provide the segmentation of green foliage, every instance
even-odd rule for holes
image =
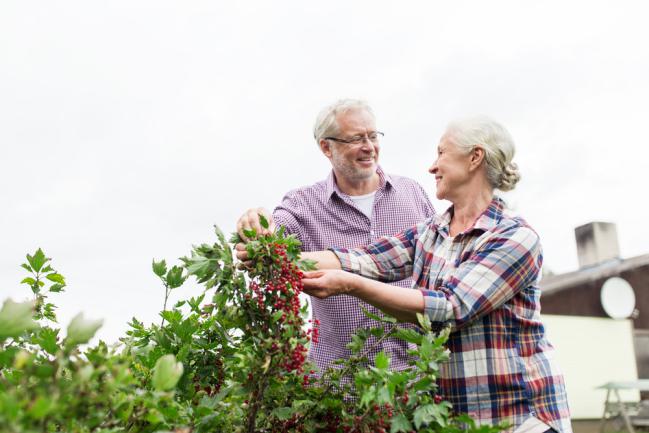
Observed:
[[[392,317],[367,314],[378,322],[391,324],[387,332],[381,327],[358,330],[348,345],[353,355],[325,372],[317,372],[305,360],[309,344],[318,344],[318,323],[309,329],[305,321],[307,308],[298,301],[302,286],[302,270],[312,269],[313,263],[300,260],[299,241],[281,230],[277,234],[257,237],[252,231],[247,248],[253,266],[241,270],[233,260],[231,244],[240,241],[236,235],[229,242],[217,228],[215,243],[194,246],[189,256],[180,259],[181,264],[169,267],[165,260],[152,261],[152,271],[165,288],[160,324],[146,324],[133,317],[126,335],[113,347],[101,342],[87,347],[103,321],[87,319],[80,313],[69,323],[65,339],[55,324],[55,306],[46,300],[49,294],[63,291],[66,279],[49,265],[50,259],[39,249],[21,265],[29,274],[22,282],[30,287],[34,300],[20,304],[7,299],[0,311],[0,430],[4,433],[53,432],[111,433],[160,432],[190,433],[211,432],[408,432],[414,429],[421,432],[498,431],[493,428],[477,427],[469,417],[452,417],[450,404],[436,396],[438,365],[448,358],[444,344],[448,336],[447,331],[435,335],[427,318],[420,315],[420,330],[401,328]],[[386,338],[397,337],[416,345],[410,367],[402,371],[390,371],[390,358],[382,351],[370,361],[366,355]],[[168,308],[169,292],[179,289],[190,276],[196,279],[205,290]],[[261,220],[266,229],[269,221]]]

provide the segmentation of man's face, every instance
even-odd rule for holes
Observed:
[[[321,149],[330,160],[337,176],[352,182],[371,178],[376,172],[380,147],[378,141],[373,142],[368,139],[364,139],[358,144],[336,142],[332,140],[321,140]],[[368,136],[376,131],[375,119],[371,114],[361,109],[347,111],[336,116],[339,132],[335,138],[347,140],[360,136]]]

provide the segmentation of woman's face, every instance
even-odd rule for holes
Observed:
[[[436,195],[438,199],[445,199],[453,202],[456,197],[460,194],[464,186],[468,183],[470,176],[471,153],[463,153],[453,142],[448,133],[441,138],[437,148],[437,158],[428,171],[435,176],[436,186]]]

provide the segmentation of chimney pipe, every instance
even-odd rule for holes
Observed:
[[[580,268],[583,268],[596,265],[612,259],[616,259],[620,257],[616,226],[614,223],[600,222],[592,222],[575,228],[575,235],[577,246],[579,264]]]

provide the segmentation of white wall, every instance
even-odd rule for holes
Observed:
[[[631,321],[602,318],[567,316],[543,315],[543,321],[546,326],[549,340],[557,350],[556,358],[564,374],[572,419],[588,419],[601,418],[607,391],[595,388],[611,381],[632,381],[637,379],[637,370],[633,342],[633,330]],[[626,391],[620,394],[625,401],[637,401],[640,397],[638,391]]]

